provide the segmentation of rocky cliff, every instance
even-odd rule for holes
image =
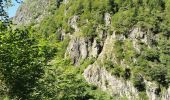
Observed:
[[[143,82],[145,85],[145,91],[146,93],[144,97],[143,96],[140,92],[134,85],[132,81],[128,80],[125,79],[121,77],[119,78],[114,75],[113,72],[109,71],[112,69],[107,69],[107,61],[110,61],[113,66],[118,64],[120,66],[124,69],[130,69],[130,65],[127,64],[125,59],[121,59],[119,62],[116,56],[116,51],[115,49],[116,41],[120,41],[129,42],[130,40],[131,46],[130,50],[131,48],[134,52],[141,53],[142,51],[142,47],[140,43],[146,44],[145,45],[145,49],[148,48],[152,48],[153,44],[153,41],[158,41],[160,36],[159,35],[161,34],[154,35],[153,33],[147,34],[147,31],[143,31],[139,28],[134,28],[129,31],[130,32],[128,36],[121,34],[115,32],[117,31],[113,31],[112,35],[108,35],[109,33],[102,31],[98,33],[100,37],[103,41],[97,42],[96,38],[92,39],[85,38],[73,36],[72,37],[67,49],[66,54],[66,55],[70,55],[71,58],[75,65],[76,66],[78,66],[81,60],[90,59],[95,59],[97,60],[93,63],[95,64],[90,65],[85,69],[83,74],[85,78],[89,83],[94,84],[101,88],[102,90],[107,92],[114,96],[119,96],[127,98],[129,100],[145,99],[154,100],[168,100],[170,99],[169,88],[167,90],[163,90],[161,95],[160,93],[159,95],[160,89],[159,91],[160,88],[158,84],[154,82],[150,81],[144,79]],[[111,25],[109,13],[105,13],[105,23],[106,27]],[[133,63],[137,63],[137,58],[131,58]],[[75,30],[80,30],[77,26]],[[134,77],[132,72],[131,78],[132,77]],[[141,75],[142,79],[145,77]]]
[[[45,16],[49,15],[50,12],[48,11],[50,4],[50,2],[53,0],[49,1],[51,0],[27,0],[23,1],[21,5],[17,11],[17,12],[14,18],[13,19],[13,23],[19,25],[27,25],[31,23],[37,23],[41,21]]]
[[[69,44],[65,53],[65,58],[69,57],[75,66],[79,67],[83,61],[87,59],[91,60],[95,60],[93,64],[88,65],[84,70],[82,74],[86,80],[89,84],[93,84],[97,86],[103,90],[113,96],[120,96],[118,99],[125,98],[129,100],[143,100],[147,99],[152,100],[170,100],[170,89],[166,82],[166,72],[159,72],[159,66],[161,70],[162,68],[168,68],[169,56],[169,36],[166,32],[159,30],[153,27],[149,28],[150,23],[145,26],[140,26],[138,22],[142,23],[142,25],[147,23],[140,20],[132,25],[129,24],[133,23],[134,19],[130,17],[137,16],[130,13],[131,12],[137,13],[136,9],[132,8],[123,8],[125,4],[121,8],[118,2],[107,2],[110,0],[103,0],[104,3],[100,0],[98,2],[85,0],[85,1],[78,0],[78,1],[65,0],[57,9],[56,14],[51,18],[56,18],[57,22],[56,27],[56,32],[59,32],[61,41],[65,39],[67,35],[70,39]],[[51,1],[45,0],[39,0],[35,2],[31,0],[22,5],[19,9],[15,18],[14,19],[14,23],[21,24],[27,24],[33,21],[39,22],[47,15],[51,16],[47,9]],[[136,19],[142,16],[139,13],[139,15],[141,16],[135,17]],[[164,59],[163,55],[166,55],[167,58]],[[166,46],[166,48],[162,48],[162,45]],[[165,49],[167,50],[166,53],[163,53]],[[127,24],[128,20],[132,21]],[[166,64],[162,63],[164,60]],[[157,22],[153,24],[157,25]],[[144,8],[140,5],[143,10]],[[110,8],[105,8],[109,6]]]

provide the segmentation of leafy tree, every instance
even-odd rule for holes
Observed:
[[[165,87],[168,87],[169,81],[170,81],[168,77],[166,76],[168,76],[167,73],[167,67],[159,64],[157,65],[153,65],[155,66],[151,68],[153,69],[148,70],[148,72],[147,72],[151,78],[152,80],[156,81],[160,84]]]
[[[41,47],[36,46],[37,42],[34,37],[32,37],[28,30],[20,30],[16,29],[15,31],[9,31],[11,30],[1,33],[0,34],[0,44],[1,42],[0,50],[0,65],[1,63],[0,70],[1,75],[2,73],[2,78],[5,82],[7,86],[9,89],[9,95],[12,97],[16,97],[19,99],[24,99],[29,98],[29,97],[35,86],[37,86],[37,80],[42,77],[41,76],[44,72],[43,67],[45,63],[44,60],[44,56],[39,52],[40,48]]]

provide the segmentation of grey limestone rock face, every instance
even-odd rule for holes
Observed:
[[[102,90],[107,92],[114,96],[127,97],[128,99],[129,100],[143,100],[142,97],[139,97],[139,92],[134,86],[132,83],[133,82],[122,80],[124,79],[117,78],[107,71],[106,70],[106,69],[102,67],[96,62],[93,64],[88,66],[85,70],[83,74],[87,82],[88,82],[97,86],[102,89]],[[159,88],[156,83],[147,81],[145,79],[146,89],[146,93],[149,100],[170,100],[170,88],[166,89],[168,90],[163,91],[161,95],[158,95],[157,92]]]
[[[100,44],[96,43],[96,40],[92,41],[91,39],[87,38],[80,37],[76,37],[72,36],[72,37],[71,41],[70,41],[65,54],[65,57],[69,56],[74,64],[77,65],[79,65],[80,61],[84,60],[89,57],[92,57],[97,58],[100,52],[102,47],[101,48]]]
[[[96,40],[94,40],[90,54],[92,57],[97,58],[98,54],[98,50],[99,50],[98,44]]]
[[[64,4],[67,4],[69,1],[70,0],[64,0]]]
[[[40,22],[43,18],[49,14],[48,9],[48,8],[50,4],[50,0],[25,0],[21,5],[17,11],[16,15],[13,19],[13,23],[19,25],[27,25],[33,22],[36,23]]]
[[[127,81],[121,78],[118,78],[113,75],[105,69],[104,65],[102,63],[108,59],[112,61],[112,62],[116,64],[117,63],[115,59],[116,59],[114,51],[114,42],[117,38],[118,37],[122,37],[113,33],[111,36],[107,36],[106,40],[105,40],[102,52],[99,54],[97,60],[91,65],[90,65],[85,69],[83,74],[85,78],[87,81],[88,82],[97,86],[102,89],[102,90],[107,92],[114,96],[127,97],[128,99],[129,100],[143,100],[142,97],[139,96],[140,92],[136,89],[131,81]],[[159,92],[160,87],[154,82],[149,82],[151,81],[144,80],[146,90],[146,94],[149,100],[170,100],[170,88],[166,89],[160,94],[158,94]],[[129,66],[124,63],[124,60],[122,60],[121,63],[122,66],[126,67]],[[138,37],[134,36],[133,36],[134,40]],[[144,37],[142,36],[141,36],[137,35],[142,38]],[[135,46],[134,47],[135,49]]]
[[[170,100],[170,86],[167,90],[163,91],[162,98],[160,99],[165,100]]]
[[[114,76],[113,76],[107,71],[103,68],[102,68],[96,63],[92,64],[94,65],[89,65],[87,69],[84,72],[84,76],[86,80],[90,83],[94,84],[101,88],[103,91],[107,91],[109,93],[114,96],[121,96],[121,97],[125,96],[130,100],[136,100],[138,97],[138,93],[137,91],[131,82],[125,81],[121,79],[118,79]]]
[[[86,59],[88,55],[88,40],[84,38],[79,38],[73,37],[73,38],[70,42],[67,48],[67,50],[65,54],[66,58],[67,56],[71,56],[69,57],[71,58],[73,63],[76,65],[78,65],[78,64],[81,59]]]
[[[109,13],[105,13],[105,18],[104,16],[105,24],[106,26],[110,26],[111,22],[111,15]]]
[[[75,32],[79,32],[80,30],[77,25],[77,20],[80,18],[78,16],[74,16],[72,17],[71,17],[68,23],[75,31]]]

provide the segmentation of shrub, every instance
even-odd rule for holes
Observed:
[[[155,60],[159,62],[160,61],[159,58],[159,52],[156,50],[152,49],[148,49],[148,50],[145,51],[147,52],[144,52],[146,60],[154,62]]]
[[[45,61],[44,62],[45,57],[44,56],[40,54],[39,49],[40,51],[40,47],[36,45],[37,42],[34,37],[31,37],[31,32],[30,34],[28,30],[18,30],[18,29],[13,32],[9,31],[6,31],[6,33],[0,33],[0,42],[2,43],[0,47],[0,65],[1,63],[0,71],[1,75],[2,73],[2,78],[4,81],[6,85],[9,90],[9,92],[8,92],[11,97],[16,97],[22,99],[22,100],[30,97],[30,95],[33,91],[34,89],[37,85],[37,81],[42,75],[44,71],[44,67]]]
[[[159,64],[155,65],[150,69],[147,71],[148,75],[149,76],[150,76],[152,80],[157,82],[163,86],[166,87],[169,85],[170,79],[168,78],[167,67]]]
[[[125,72],[124,71],[122,67],[120,66],[114,66],[113,70],[112,68],[111,70],[111,74],[116,76],[117,77],[123,77]]]
[[[115,43],[114,47],[116,56],[119,61],[124,58],[124,49],[123,48],[124,42],[120,40],[117,40]]]
[[[137,74],[137,73],[133,76],[132,81],[134,85],[137,89],[139,92],[145,91],[145,85],[143,77],[139,74]]]

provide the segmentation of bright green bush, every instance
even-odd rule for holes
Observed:
[[[145,91],[146,88],[145,87],[144,79],[143,78],[140,74],[136,73],[133,75],[132,81],[134,85],[137,89],[139,92]]]
[[[1,66],[0,68],[0,72],[4,81],[6,85],[9,90],[8,92],[11,97],[16,97],[22,99],[30,98],[29,97],[30,95],[33,90],[37,85],[37,81],[42,75],[44,71],[44,66],[45,62],[44,61],[45,57],[44,56],[40,54],[40,48],[41,47],[37,46],[37,42],[34,37],[32,37],[28,30],[18,30],[18,29],[13,32],[12,31],[8,31],[1,33],[0,34],[0,42],[2,43],[0,47],[0,62]]]
[[[167,67],[159,64],[152,66],[152,68],[147,71],[147,72],[153,81],[159,82],[157,83],[160,84],[165,87],[168,87],[170,80],[168,77],[167,72]]]
[[[122,40],[116,40],[114,47],[115,51],[116,57],[119,61],[124,58],[125,54],[124,56],[124,51],[123,47],[124,43]]]
[[[124,73],[124,69],[120,66],[116,66],[112,69],[111,70],[111,74],[116,76],[119,77],[123,77]]]

